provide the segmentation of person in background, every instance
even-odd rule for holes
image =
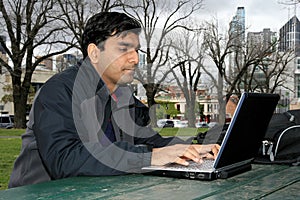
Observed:
[[[183,165],[188,165],[187,159],[202,163],[203,158],[215,158],[219,150],[219,145],[215,144],[201,145],[193,145],[176,137],[163,138],[149,126],[150,119],[147,107],[134,97],[129,85],[133,80],[135,69],[139,61],[138,51],[140,47],[139,35],[141,28],[139,22],[123,13],[113,12],[102,12],[92,16],[87,23],[82,38],[83,54],[84,58],[80,64],[55,75],[46,82],[37,94],[29,117],[26,132],[22,137],[22,150],[15,162],[9,184],[9,188],[69,177],[78,176],[120,175],[130,173],[141,173],[141,167],[152,165],[163,165],[169,163],[177,163]]]

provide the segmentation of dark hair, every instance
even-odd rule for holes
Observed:
[[[82,43],[81,45],[83,49],[83,57],[85,58],[87,55],[87,48],[90,43],[93,43],[97,45],[103,44],[104,41],[109,37],[120,34],[123,32],[134,32],[139,34],[141,27],[140,23],[136,19],[132,18],[127,15],[123,13],[113,12],[101,12],[94,15],[88,20],[83,33],[82,38]]]

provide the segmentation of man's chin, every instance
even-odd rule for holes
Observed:
[[[129,84],[132,82],[133,82],[134,79],[133,76],[127,76],[125,77],[126,76],[122,77],[122,78],[118,83],[118,85],[122,85]]]

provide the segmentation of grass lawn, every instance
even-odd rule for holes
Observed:
[[[0,129],[0,136],[21,136],[21,134],[25,133],[25,129]]]
[[[208,129],[206,128],[154,128],[154,130],[155,130],[161,134],[163,136],[194,136],[198,133],[200,132],[204,132]]]
[[[16,158],[20,152],[21,146],[21,137],[17,137],[20,136],[26,131],[23,129],[0,129],[0,190],[4,190],[8,188],[7,187],[10,175],[12,170],[13,164]],[[202,128],[197,129],[195,128],[165,128],[161,129],[157,128],[155,130],[159,132],[162,136],[187,136],[189,137],[194,136],[199,132],[203,132],[207,130],[208,129]]]
[[[19,155],[21,147],[21,137],[17,137],[15,136],[20,136],[25,131],[21,129],[0,129],[0,190],[8,189],[7,188],[7,187],[10,175],[12,170],[13,164],[17,156]],[[8,136],[14,136],[12,137],[6,137]]]

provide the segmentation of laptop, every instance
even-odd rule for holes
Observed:
[[[146,175],[153,175],[202,180],[212,180],[220,178],[226,178],[251,170],[251,162],[256,155],[260,146],[268,126],[270,120],[273,114],[280,97],[278,94],[254,93],[243,93],[239,101],[231,121],[229,125],[221,145],[220,150],[215,160],[211,160],[205,159],[203,164],[190,162],[190,166],[183,166],[172,163],[162,166],[153,166],[143,167],[142,170]]]

